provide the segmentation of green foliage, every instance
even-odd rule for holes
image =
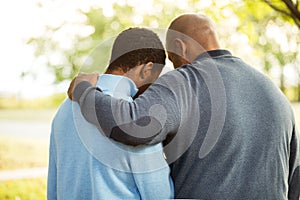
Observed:
[[[21,168],[44,167],[48,166],[48,151],[49,141],[44,139],[35,139],[23,137],[10,137],[0,136],[0,170],[8,170]],[[8,132],[4,134],[9,134]]]
[[[99,38],[102,38],[105,31],[107,25],[105,17],[103,15],[103,9],[101,8],[92,8],[88,11],[90,12],[83,12],[87,18],[87,25],[89,25],[93,27],[94,28],[94,32],[89,36],[94,40],[99,40]]]
[[[294,95],[290,95],[295,89],[295,87],[289,89],[289,95],[287,95],[287,90],[286,79],[289,79],[284,74],[284,70],[287,65],[292,63],[297,68],[296,60],[299,53],[300,44],[299,31],[298,32],[298,36],[290,29],[294,26],[290,24],[292,20],[283,15],[281,15],[270,7],[263,1],[260,0],[256,1],[245,1],[243,5],[236,9],[235,13],[239,18],[241,22],[247,22],[246,24],[242,23],[238,26],[238,30],[247,35],[249,39],[249,43],[263,63],[263,70],[272,78],[271,70],[277,69],[280,73],[279,78],[279,88],[289,97]],[[277,1],[276,5],[284,9],[285,4],[281,1]],[[273,33],[268,33],[268,29],[272,29]],[[291,48],[291,46],[298,46],[295,48]],[[298,80],[298,84],[300,85],[300,80]],[[284,47],[288,44],[288,48]]]
[[[297,95],[299,95],[298,91],[300,91],[298,87],[300,86],[294,86],[292,87],[286,88],[285,94],[287,97],[291,102],[297,102],[299,98],[299,96]],[[300,110],[298,110],[298,111],[300,115]]]
[[[47,182],[46,178],[40,178],[36,179],[29,179],[19,180],[1,181],[0,184],[0,199],[3,200],[42,200],[46,199],[46,182]]]
[[[55,113],[57,108],[53,109],[30,109],[26,108],[28,109],[0,109],[0,122],[1,120],[10,121],[26,121],[45,122],[50,122],[52,119]]]
[[[299,1],[297,0],[263,0],[263,1],[279,14],[283,20],[296,25],[300,30],[300,14]]]
[[[298,128],[299,131],[300,123],[300,102],[296,102],[292,104],[292,107],[294,111],[296,123],[296,125]]]
[[[189,0],[177,2],[157,0],[153,0],[149,6],[152,9],[142,10],[138,5],[133,5],[131,1],[125,0],[123,4],[119,2],[112,2],[112,10],[114,14],[110,16],[105,15],[105,10],[101,5],[92,7],[88,10],[78,12],[86,19],[75,24],[83,29],[88,28],[93,30],[84,36],[73,32],[71,45],[67,48],[62,45],[59,41],[55,39],[57,34],[62,34],[66,27],[74,25],[74,22],[65,21],[60,25],[56,27],[46,26],[44,34],[39,37],[31,38],[28,42],[35,46],[36,57],[45,59],[50,70],[56,77],[56,83],[73,78],[79,71],[90,72],[96,71],[103,72],[108,63],[111,47],[115,36],[123,30],[130,27],[141,26],[152,28],[161,28],[166,29],[171,21],[181,13],[192,12],[201,12],[210,16],[216,23],[220,33],[220,39],[224,47],[229,49],[238,56],[242,57],[247,61],[260,60],[262,69],[272,78],[272,70],[278,68],[281,73],[280,78],[280,88],[287,88],[286,81],[287,77],[283,74],[287,64],[292,64],[297,68],[298,64],[294,63],[299,55],[300,42],[299,30],[289,31],[294,24],[293,19],[272,9],[264,0],[245,1],[239,0],[232,1],[228,0],[224,1],[205,1]],[[254,55],[241,55],[240,49],[244,48],[236,38],[242,38],[247,39],[247,46],[251,46]],[[283,37],[287,38],[288,50],[284,49],[284,45],[281,38],[271,37],[267,30],[273,28],[282,35],[274,33]],[[287,9],[283,1],[269,0],[281,9]],[[298,83],[300,89],[300,79]],[[296,44],[296,48],[289,48],[295,46]]]

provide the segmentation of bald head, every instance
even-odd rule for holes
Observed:
[[[200,14],[183,14],[172,21],[169,27],[166,40],[166,44],[170,59],[173,63],[172,57],[174,60],[174,53],[181,57],[183,64],[185,64],[193,61],[197,56],[205,51],[219,49],[219,44],[214,24],[211,19],[204,15]]]

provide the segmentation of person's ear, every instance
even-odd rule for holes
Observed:
[[[184,41],[179,38],[176,38],[174,42],[175,42],[175,51],[174,53],[186,59],[187,57],[187,47]]]
[[[149,77],[150,75],[151,77],[153,66],[153,62],[149,62],[145,64],[144,64],[141,69],[140,73],[140,77],[143,79],[145,79]]]

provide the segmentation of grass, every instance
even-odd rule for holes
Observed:
[[[51,121],[56,111],[56,109],[3,109],[1,110],[0,108],[0,120],[4,120],[23,121]]]
[[[49,141],[44,139],[21,138],[7,137],[2,136],[0,139],[0,170],[16,169],[21,168],[42,167],[46,167],[48,164],[48,155]]]
[[[7,170],[20,168],[41,167],[46,167],[48,164],[48,158],[49,138],[36,138],[28,136],[29,137],[25,136],[29,131],[24,130],[24,136],[21,137],[15,136],[10,136],[10,132],[0,134],[0,170]],[[20,110],[0,110],[0,121],[14,121],[29,122],[34,125],[34,122],[46,122],[50,124],[54,115],[56,111],[55,109],[34,110],[24,109]],[[46,131],[50,131],[50,128]]]
[[[0,181],[0,199],[3,200],[45,200],[46,198],[46,178],[40,178],[36,179],[30,179],[18,180],[4,181]]]
[[[49,96],[37,98],[35,99],[28,99],[22,98],[15,96],[6,97],[0,96],[0,109],[36,109],[53,108],[57,108],[61,103],[67,96],[66,93],[58,93]]]

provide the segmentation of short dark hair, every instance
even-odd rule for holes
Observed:
[[[129,28],[120,33],[115,40],[113,45],[111,57],[107,71],[108,72],[112,71],[120,67],[125,72],[134,67],[141,64],[145,64],[149,62],[154,62],[154,69],[160,69],[160,70],[164,67],[165,63],[166,56],[163,44],[157,35],[152,31],[148,29],[142,28]]]

